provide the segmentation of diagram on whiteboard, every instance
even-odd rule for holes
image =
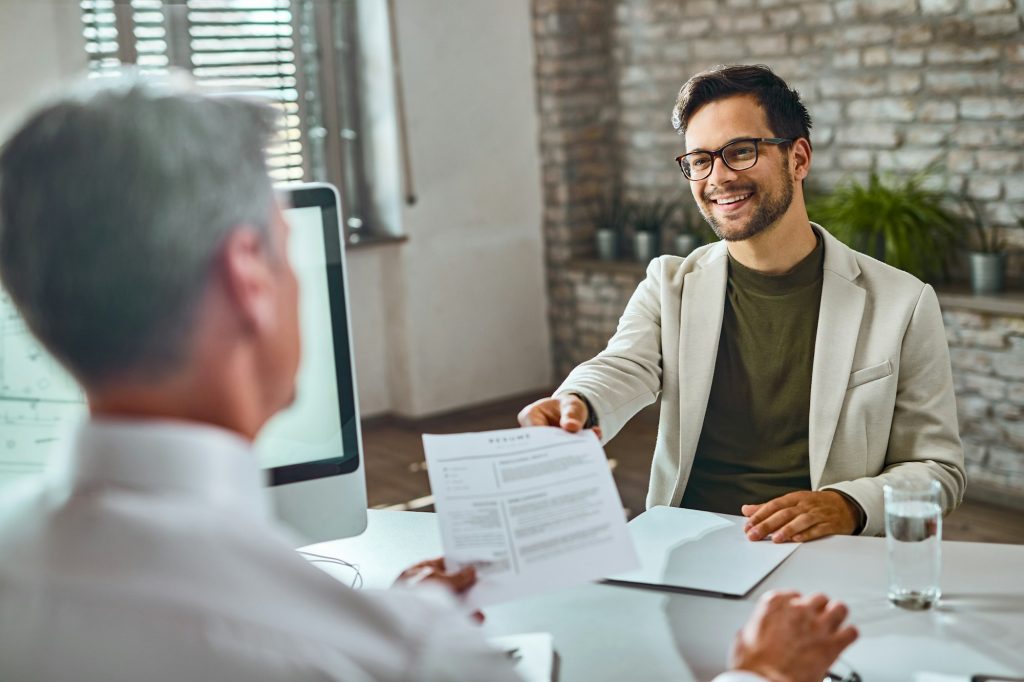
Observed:
[[[74,381],[33,337],[5,292],[0,289],[0,483],[41,472],[54,445],[72,427],[84,418],[86,411],[84,394]]]

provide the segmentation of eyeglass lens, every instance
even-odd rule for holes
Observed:
[[[727,145],[720,150],[719,154],[728,167],[737,171],[749,169],[756,163],[758,154],[757,143],[751,140],[738,140]],[[714,155],[709,152],[698,152],[685,155],[681,161],[682,170],[687,177],[694,180],[702,179],[710,175],[714,160]]]

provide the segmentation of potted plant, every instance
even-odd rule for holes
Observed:
[[[674,248],[675,254],[684,258],[704,242],[700,231],[703,224],[703,218],[695,208],[683,207],[680,212],[682,219],[680,229],[674,240]]]
[[[611,192],[600,199],[590,212],[590,218],[595,230],[595,239],[597,255],[600,260],[613,261],[618,258],[620,237],[629,221],[632,210],[631,206],[624,198],[621,187],[616,186]]]
[[[988,294],[1000,292],[1004,286],[1007,255],[1005,238],[992,228],[987,226],[983,211],[975,199],[969,197],[965,202],[969,210],[970,240],[968,247],[968,261],[972,291],[976,294]]]
[[[630,221],[634,230],[634,254],[637,261],[643,263],[647,263],[658,255],[662,230],[674,213],[681,206],[677,200],[666,200],[658,198],[649,202],[636,203],[631,213]]]
[[[943,206],[944,194],[923,187],[924,174],[916,174],[902,179],[894,176],[881,177],[872,171],[865,186],[854,180],[842,185],[830,194],[812,196],[807,209],[811,219],[821,224],[837,237],[852,247],[925,280],[947,272],[948,259],[962,232],[961,223],[957,216]]]

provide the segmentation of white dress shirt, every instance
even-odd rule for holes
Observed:
[[[255,457],[246,441],[223,429],[180,422],[90,422],[81,428],[63,465],[53,468],[43,482],[0,494],[0,681],[35,680],[89,682],[252,682],[262,680],[423,680],[518,680],[504,656],[488,647],[477,629],[439,589],[351,590],[312,566],[293,551],[290,537],[271,519]]]

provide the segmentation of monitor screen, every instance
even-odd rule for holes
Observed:
[[[317,196],[317,189],[288,191],[286,201],[314,202],[319,204],[295,206],[284,211],[290,225],[289,256],[299,284],[299,314],[302,344],[295,402],[290,407],[274,416],[259,434],[256,445],[261,466],[270,470],[271,485],[308,480],[333,473],[349,473],[358,467],[359,455],[354,424],[356,413],[353,397],[346,307],[336,211],[330,196]]]

